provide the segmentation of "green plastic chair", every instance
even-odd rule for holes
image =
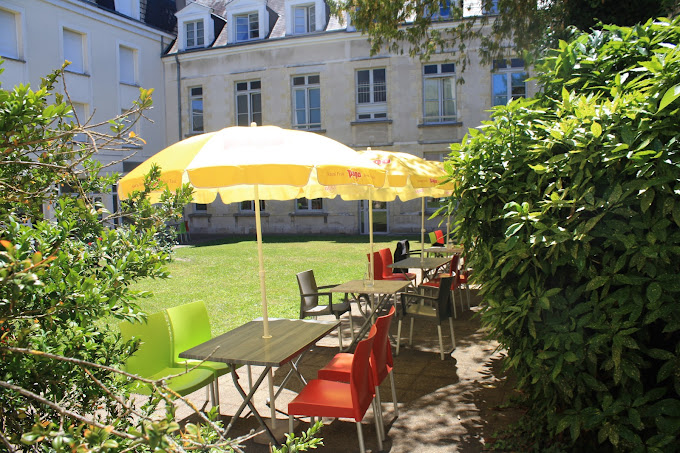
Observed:
[[[211,371],[214,376],[214,397],[213,404],[219,406],[219,389],[218,378],[223,375],[229,373],[231,369],[229,365],[225,363],[208,361],[203,362],[195,360],[180,358],[179,354],[212,338],[210,324],[207,310],[204,301],[197,301],[166,309],[172,335],[173,359],[175,365],[190,368],[199,364],[199,368]]]
[[[141,339],[140,347],[132,356],[128,358],[124,366],[125,371],[148,379],[157,380],[167,376],[181,374],[166,381],[166,385],[180,395],[184,396],[201,388],[211,385],[214,380],[214,373],[206,369],[196,369],[186,372],[186,367],[173,364],[173,356],[170,329],[164,312],[160,312],[148,316],[146,323],[137,323],[123,322],[119,324],[122,340]],[[146,395],[151,394],[151,386],[136,380],[129,389],[134,392]]]

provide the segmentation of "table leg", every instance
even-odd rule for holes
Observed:
[[[236,367],[232,365],[231,370],[232,379],[237,390],[244,400],[232,418],[224,433],[226,435],[230,430],[235,422],[239,417],[247,405],[260,424],[265,430],[270,439],[274,445],[280,445],[273,433],[259,414],[251,401],[254,394],[261,384],[272,368],[267,366],[258,378],[248,394],[245,393],[238,380],[238,376],[236,373]]]
[[[392,294],[384,294],[382,295],[378,295],[376,303],[375,299],[375,295],[371,297],[372,303],[372,308],[366,319],[360,329],[354,340],[346,350],[352,350],[360,340],[364,338],[368,333],[373,323],[373,319],[378,311],[381,310],[386,301]]]

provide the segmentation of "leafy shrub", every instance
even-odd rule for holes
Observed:
[[[481,283],[484,303],[481,319],[508,354],[506,365],[513,369],[528,404],[533,427],[539,422],[544,428],[525,437],[533,450],[544,451],[560,442],[576,451],[638,451],[669,452],[680,450],[680,228],[680,31],[680,20],[660,20],[631,28],[607,26],[590,34],[577,33],[569,43],[563,42],[543,60],[538,69],[542,93],[533,99],[522,99],[494,110],[492,119],[451,149],[451,176],[461,183],[456,191],[458,235],[468,251],[474,280]]]

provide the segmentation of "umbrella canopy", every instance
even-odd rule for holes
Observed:
[[[370,149],[359,151],[360,155],[372,161],[386,171],[386,181],[384,185],[376,189],[371,190],[371,198],[378,201],[392,201],[398,197],[404,202],[416,198],[421,198],[421,248],[424,248],[425,197],[440,198],[450,196],[454,187],[454,183],[447,181],[448,175],[441,162],[430,161],[408,153]],[[365,198],[362,193],[358,191],[354,193],[350,190],[340,196],[346,200],[357,200]],[[373,207],[369,207],[369,218],[370,212]],[[371,240],[371,253],[372,251],[372,238]],[[372,234],[372,227],[369,234]]]
[[[385,171],[352,149],[334,140],[312,132],[283,129],[275,126],[245,127],[235,126],[183,140],[161,151],[143,163],[121,179],[118,185],[120,197],[124,198],[137,188],[141,188],[144,176],[154,163],[161,167],[161,179],[172,190],[187,182],[194,188],[194,203],[211,203],[219,195],[224,203],[255,200],[256,227],[264,336],[269,337],[265,276],[263,260],[259,200],[289,200],[299,198],[332,198],[350,189],[352,196],[369,195],[369,187],[379,187],[385,184]],[[159,191],[151,198],[160,196]]]

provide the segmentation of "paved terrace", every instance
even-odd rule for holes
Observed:
[[[485,445],[498,429],[518,419],[519,411],[503,407],[503,402],[512,390],[511,382],[500,372],[502,352],[496,351],[497,343],[487,338],[476,314],[480,300],[473,288],[470,310],[459,311],[454,323],[457,347],[442,361],[439,354],[436,324],[418,318],[415,322],[413,346],[408,347],[408,320],[403,324],[401,354],[395,357],[395,373],[399,411],[398,417],[394,417],[389,378],[385,380],[380,388],[387,434],[382,451],[393,453],[432,452],[480,452],[486,449]],[[324,425],[320,433],[325,445],[318,450],[326,453],[359,451],[356,428],[353,421],[323,419]],[[338,350],[337,330],[322,340],[300,362],[300,371],[307,380],[316,377],[316,371],[328,362]],[[220,378],[220,412],[226,425],[242,401],[234,387],[229,374]],[[373,414],[370,407],[362,423],[366,448],[370,452],[378,451]],[[260,426],[247,409],[229,434],[235,437],[246,434]],[[288,402],[301,387],[299,380],[293,376],[277,401],[277,409],[285,410]],[[270,410],[265,404],[268,397],[268,388],[265,380],[253,399],[259,412],[265,418],[269,417]],[[267,437],[261,435],[243,444],[246,452],[268,453]],[[178,407],[177,416],[181,423],[197,420],[186,407]],[[207,408],[204,389],[188,396],[197,405]],[[287,416],[279,412],[276,431],[285,431],[288,425]],[[275,385],[281,382],[290,367],[286,365],[275,373]],[[242,386],[247,389],[247,372],[245,366],[238,370]],[[307,417],[295,426],[298,434],[309,427]],[[444,323],[443,330],[445,348],[450,348],[449,329]],[[362,319],[355,307],[355,330]],[[396,336],[397,321],[395,317],[391,327],[392,336]],[[343,328],[346,344],[350,341],[347,328]],[[253,368],[253,376],[259,375],[259,370]]]

